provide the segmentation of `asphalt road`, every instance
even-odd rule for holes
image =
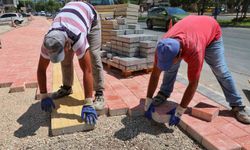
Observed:
[[[225,51],[225,55],[228,66],[235,80],[238,90],[243,98],[246,105],[250,106],[250,83],[249,85],[248,81],[250,78],[250,29],[242,28],[223,28],[223,36]],[[221,95],[223,95],[221,88],[213,74],[210,69],[208,65],[205,63],[203,67],[202,74],[200,80],[200,84],[204,85],[206,87],[211,89]],[[146,28],[146,24],[144,23],[139,23],[141,24],[141,28],[144,28],[146,33],[157,35],[160,37],[165,33],[164,29],[160,28],[156,28],[153,30],[147,30]],[[179,74],[185,78],[186,78],[187,67],[186,63],[182,60],[182,64],[179,70]]]

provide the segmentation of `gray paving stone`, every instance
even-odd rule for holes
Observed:
[[[154,41],[140,41],[140,47],[145,48],[155,48],[156,46],[156,42]]]
[[[140,35],[138,34],[131,34],[129,35],[121,35],[117,36],[117,41],[121,41],[127,43],[133,43],[141,41],[140,40]]]
[[[150,48],[146,48],[140,47],[140,52],[143,53],[149,54],[154,53],[155,53],[155,49],[156,50],[154,47]]]
[[[140,53],[140,56],[143,57],[148,58],[152,58],[153,60],[154,57],[154,53],[148,54],[144,53]]]
[[[148,68],[147,63],[143,63],[145,64],[138,64],[137,66],[137,70],[141,70],[146,69]]]
[[[134,34],[135,32],[135,30],[133,29],[125,29],[125,34],[124,35]]]
[[[142,29],[135,29],[134,35],[135,34],[144,34],[144,30]]]
[[[140,55],[139,51],[137,52],[124,52],[123,50],[122,54],[123,56],[132,57],[139,57],[139,53]]]
[[[132,66],[127,66],[119,65],[119,68],[123,71],[136,71],[137,70],[137,66],[136,65]]]
[[[131,66],[141,64],[146,63],[146,59],[144,58],[130,57],[118,57],[115,59],[119,59],[119,63],[124,66]]]
[[[112,59],[113,56],[112,53],[107,53],[107,57],[108,59]]]
[[[138,24],[128,24],[128,29],[140,29],[140,25]]]
[[[124,41],[122,46],[124,47],[131,48],[135,47],[139,47],[140,43],[139,45],[139,42],[133,43],[126,43]]]
[[[125,30],[112,30],[108,32],[110,35],[116,35],[114,36],[120,35],[124,35],[125,34]]]
[[[123,52],[138,52],[139,54],[139,48],[137,47],[128,48],[126,47],[121,47]]]

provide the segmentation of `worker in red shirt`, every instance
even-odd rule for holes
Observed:
[[[235,115],[237,120],[246,124],[250,124],[250,118],[245,110],[245,106],[243,105],[241,97],[236,89],[232,76],[227,67],[224,55],[224,47],[222,37],[222,32],[220,27],[216,20],[211,17],[205,16],[187,16],[172,27],[163,37],[158,43],[157,46],[153,71],[151,75],[148,87],[146,104],[145,106],[146,116],[150,117],[151,111],[154,111],[154,106],[158,106],[167,100],[172,92],[177,73],[182,59],[188,64],[188,79],[189,83],[185,91],[180,104],[168,113],[170,115],[169,125],[176,125],[179,123],[181,115],[184,113],[188,105],[192,99],[196,91],[198,84],[204,60],[205,60],[212,70],[218,81],[222,89],[226,99]],[[157,87],[160,75],[163,70],[164,72],[164,78],[160,90],[157,95],[153,97],[155,91]]]

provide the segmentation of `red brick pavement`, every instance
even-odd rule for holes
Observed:
[[[44,35],[48,29],[49,22],[44,18],[40,17],[36,17],[27,27],[18,28],[6,33],[1,36],[2,43],[4,48],[0,50],[1,53],[0,58],[0,87],[11,86],[11,91],[22,91],[26,88],[36,86],[36,70],[40,52],[40,48]],[[197,92],[190,105],[191,108],[201,102],[220,108],[219,116],[214,119],[210,122],[207,122],[191,116],[189,109],[183,116],[180,125],[181,128],[186,131],[196,140],[207,148],[210,149],[225,149],[229,150],[242,149],[250,149],[250,125],[244,125],[235,120],[231,113],[222,106],[214,102]],[[104,71],[105,77],[105,97],[107,100],[107,109],[110,116],[128,114],[133,116],[136,115],[143,115],[143,108],[144,100],[150,75],[148,74],[142,74],[127,78],[122,78],[117,71]],[[181,83],[177,82],[175,84],[174,91],[170,98],[173,101],[179,103],[186,86]],[[77,61],[75,61],[75,69],[82,84],[83,76]],[[48,86],[51,90],[51,81],[52,77],[51,72],[51,66],[48,73],[49,82]]]

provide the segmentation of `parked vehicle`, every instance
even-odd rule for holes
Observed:
[[[12,21],[16,24],[20,24],[24,21],[23,16],[19,13],[7,13],[3,14],[0,18],[0,22],[8,22]]]
[[[28,13],[21,12],[21,15],[24,17],[29,17],[32,16]]]
[[[88,2],[92,3],[91,4],[95,6],[96,5],[113,5],[119,2],[117,1],[119,0],[92,0]]]
[[[158,26],[165,27],[167,31],[168,30],[170,19],[172,19],[172,23],[173,25],[180,20],[188,15],[188,13],[182,9],[181,8],[173,7],[152,7],[148,12],[147,20],[146,21],[148,30],[149,29],[153,29],[154,26]]]

